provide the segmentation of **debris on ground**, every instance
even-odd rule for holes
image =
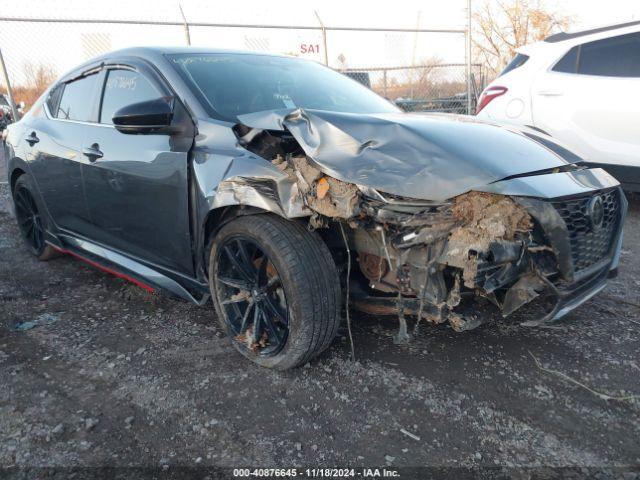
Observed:
[[[97,419],[92,418],[88,418],[86,419],[85,420],[85,430],[89,431],[89,430],[93,429],[97,424],[98,426],[99,420]]]
[[[59,316],[55,314],[51,313],[41,313],[37,318],[33,320],[16,323],[12,328],[12,330],[17,331],[26,331],[40,326],[47,325],[57,322],[59,320]]]
[[[420,441],[420,437],[408,431],[401,427],[400,432],[409,437],[417,441]]]
[[[535,355],[530,350],[529,353],[533,359],[537,368],[546,373],[558,376],[586,390],[603,400],[626,401],[640,399],[640,394],[634,394],[617,396],[595,390],[581,382],[560,371],[547,368],[543,366]]]

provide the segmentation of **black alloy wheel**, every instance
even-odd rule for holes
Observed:
[[[218,251],[216,278],[218,292],[220,292],[220,302],[223,307],[225,320],[236,341],[244,345],[255,354],[263,356],[272,356],[280,352],[286,343],[289,333],[289,318],[288,307],[281,280],[273,264],[265,252],[253,241],[249,238],[240,235],[226,239]]]
[[[276,215],[264,213],[238,216],[225,222],[210,239],[208,250],[208,267],[209,284],[217,319],[238,352],[260,366],[281,370],[285,370],[301,366],[327,349],[335,337],[341,318],[341,289],[337,269],[330,251],[318,233],[312,232],[301,222],[288,220]]]

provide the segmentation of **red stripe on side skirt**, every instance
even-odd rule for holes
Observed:
[[[128,281],[134,284],[150,293],[154,293],[155,290],[150,286],[130,276],[120,272],[116,271],[104,266],[99,264],[76,253],[53,245],[51,245],[54,249],[61,253],[70,255],[96,268],[111,274],[117,277]]]

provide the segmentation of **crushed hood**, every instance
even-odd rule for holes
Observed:
[[[305,109],[260,111],[239,116],[237,120],[249,127],[266,130],[289,130],[308,156],[323,172],[340,180],[370,187],[390,194],[419,199],[441,201],[509,177],[563,166],[581,160],[536,131],[534,135],[511,128],[481,122],[469,117],[399,113],[373,114],[340,113]]]

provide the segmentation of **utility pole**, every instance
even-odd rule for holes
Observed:
[[[16,122],[20,120],[20,116],[13,98],[12,90],[7,70],[3,55],[0,48],[0,66],[1,66],[5,82],[7,89],[7,93],[9,102],[12,112],[13,117],[13,121]]]
[[[327,67],[328,65],[328,59],[327,42],[327,38],[326,29],[317,11],[314,10],[314,13],[320,25],[323,39],[324,59],[324,63]]]
[[[467,97],[467,114],[472,115],[472,80],[471,76],[472,60],[472,43],[471,39],[472,31],[472,19],[471,0],[467,0],[467,23],[466,46],[466,63]]]

